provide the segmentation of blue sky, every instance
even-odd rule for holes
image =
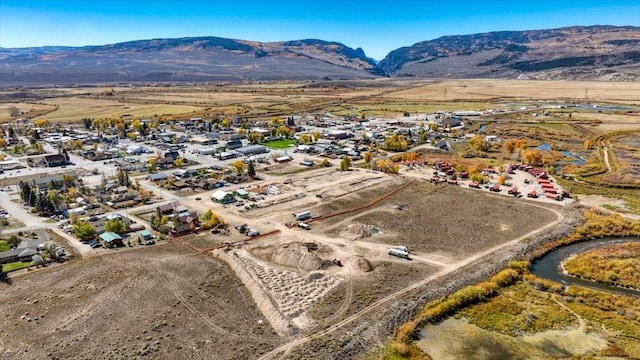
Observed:
[[[357,0],[291,1],[265,0],[261,1],[125,0],[0,0],[0,47],[22,47],[52,45],[100,45],[132,40],[173,37],[200,36],[215,36],[258,41],[273,41],[312,38],[341,42],[353,48],[362,47],[369,56],[380,59],[393,49],[442,36],[505,30],[523,30],[551,28],[576,25],[640,25],[640,0],[561,1],[536,0],[484,1],[425,0],[365,1]]]

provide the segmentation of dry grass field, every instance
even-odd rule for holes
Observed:
[[[542,207],[534,206],[527,202],[511,198],[497,197],[487,192],[473,191],[445,185],[438,186],[423,181],[410,186],[378,204],[374,208],[355,213],[328,219],[331,225],[324,227],[324,220],[313,224],[331,236],[339,236],[349,226],[356,224],[373,226],[379,229],[379,233],[362,239],[367,242],[403,245],[416,252],[431,254],[453,261],[464,258],[525,234],[555,220],[556,215]],[[371,191],[344,197],[338,204],[331,203],[324,206],[343,206],[347,208],[360,206],[376,197]]]
[[[87,98],[71,97],[69,98],[49,99],[42,101],[46,104],[56,105],[60,108],[41,117],[53,122],[73,122],[78,121],[83,118],[108,118],[119,117],[126,114],[130,114],[134,118],[149,118],[155,115],[160,116],[166,114],[186,114],[191,113],[195,110],[201,110],[200,106],[161,104],[139,104],[135,102],[129,102],[126,98],[122,100],[108,100]]]
[[[440,82],[414,87],[410,89],[386,93],[385,97],[393,99],[416,100],[446,100],[451,101],[470,100],[474,101],[501,100],[568,100],[585,101],[585,89],[587,89],[588,101],[597,102],[608,102],[632,104],[640,104],[640,83],[628,82],[562,81],[506,80],[445,80]]]
[[[179,118],[194,116],[226,115],[265,116],[303,113],[310,110],[328,112],[341,116],[360,116],[363,112],[369,116],[394,116],[405,112],[420,113],[440,111],[512,108],[538,101],[598,102],[640,105],[640,85],[632,83],[514,80],[426,80],[404,79],[377,79],[368,81],[320,82],[225,85],[221,86],[175,86],[105,87],[54,89],[30,89],[19,92],[8,90],[0,91],[0,95],[12,99],[12,104],[22,96],[30,102],[17,105],[21,110],[27,112],[36,110],[53,111],[49,114],[31,113],[55,121],[76,121],[84,117],[104,118],[130,114],[134,117],[148,117],[165,114]],[[606,118],[618,121],[607,114],[602,114],[604,119],[599,119],[599,113],[581,112],[576,114],[578,119],[603,120],[603,127],[606,131]],[[0,121],[11,119],[5,110],[0,116]],[[9,103],[2,103],[0,109],[9,107]],[[623,122],[634,121],[624,116]],[[30,98],[43,99],[39,102]],[[54,105],[60,105],[56,111]]]
[[[209,255],[193,255],[191,251],[172,242],[69,263],[12,279],[12,286],[0,282],[0,351],[4,359],[58,359],[79,358],[103,359],[148,357],[156,359],[207,358],[246,359],[248,354],[258,355],[271,349],[282,341],[269,326],[245,289],[227,266]]]

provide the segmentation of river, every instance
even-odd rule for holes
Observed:
[[[585,251],[601,247],[606,245],[627,243],[640,241],[640,239],[634,238],[610,238],[578,243],[562,247],[549,253],[537,261],[532,264],[531,273],[538,277],[566,285],[575,285],[608,292],[618,294],[636,297],[640,297],[640,291],[613,286],[581,279],[566,275],[562,272],[561,263],[569,257],[575,254],[581,253]]]

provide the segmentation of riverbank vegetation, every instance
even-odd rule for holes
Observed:
[[[517,341],[521,335],[574,328],[578,328],[580,333],[593,332],[607,341],[607,346],[591,355],[640,358],[640,301],[640,299],[573,286],[566,286],[547,280],[538,278],[529,272],[529,261],[516,261],[488,280],[479,284],[466,287],[450,295],[427,303],[413,319],[397,328],[394,336],[388,344],[370,354],[369,359],[422,359],[431,358],[416,343],[420,330],[425,326],[437,326],[440,321],[452,316],[463,319],[480,328],[511,337]],[[619,236],[640,236],[640,222],[590,209],[584,212],[584,222],[569,235],[539,248],[531,254],[530,259],[534,260],[564,245],[597,238]],[[636,249],[611,253],[622,257],[640,253],[640,244]],[[567,356],[583,356],[578,353],[568,353]],[[571,342],[571,338],[562,340]]]
[[[640,222],[625,218],[617,214],[608,214],[595,209],[589,209],[583,212],[585,220],[580,226],[576,227],[570,235],[540,247],[533,252],[528,260],[534,260],[539,258],[547,253],[560,247],[579,242],[598,238],[615,237],[640,236]]]
[[[627,243],[610,245],[587,251],[569,259],[564,264],[565,269],[570,275],[616,286],[630,287],[640,289],[640,279],[637,274],[640,274],[640,243]]]

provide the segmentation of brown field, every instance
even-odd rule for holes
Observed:
[[[11,118],[9,111],[9,108],[14,107],[18,108],[22,114],[21,113],[20,117],[28,117],[34,114],[42,112],[47,112],[55,110],[55,105],[51,105],[40,103],[36,103],[18,102],[14,103],[8,102],[10,103],[0,103],[0,122],[10,120]]]
[[[598,132],[602,132],[622,130],[640,130],[640,115],[636,112],[620,114],[618,113],[606,113],[584,112],[574,112],[572,115],[572,120],[600,121],[599,123],[587,127]]]
[[[156,115],[160,116],[164,114],[183,114],[192,112],[195,110],[201,110],[201,106],[161,104],[139,104],[135,102],[130,102],[126,99],[122,100],[108,100],[72,97],[70,98],[60,98],[42,101],[46,104],[59,105],[58,109],[41,117],[53,122],[71,122],[78,121],[83,118],[105,118],[120,117],[121,115],[128,114],[135,118],[139,118],[152,117]]]
[[[640,104],[640,84],[632,82],[626,82],[564,81],[503,80],[445,80],[442,81],[395,92],[386,93],[385,97],[409,100],[446,100],[451,101],[468,100],[479,101],[497,99],[512,99],[527,100],[538,99],[547,100],[551,99],[564,100],[585,100],[585,89],[588,89],[588,101],[598,101],[633,104]]]
[[[28,90],[36,98],[47,98],[34,105],[24,103],[18,106],[23,111],[51,111],[54,105],[60,105],[59,109],[43,116],[52,121],[76,121],[84,117],[103,118],[130,114],[134,117],[150,117],[154,115],[181,118],[191,116],[233,115],[240,114],[249,116],[300,113],[311,110],[329,112],[338,115],[360,116],[363,112],[369,116],[393,116],[404,112],[419,113],[438,111],[495,109],[516,107],[522,104],[537,104],[537,100],[579,101],[631,104],[640,104],[640,85],[633,83],[513,80],[451,80],[377,79],[376,80],[317,83],[252,84],[217,86],[127,87],[108,87]],[[584,119],[597,117],[598,113],[584,113]],[[0,117],[0,121],[10,119],[6,110]],[[626,116],[623,120],[627,126],[634,126]],[[4,94],[9,98],[16,96],[8,90]],[[585,99],[585,89],[588,89],[588,100]],[[114,95],[104,96],[112,90]]]
[[[72,358],[94,359],[137,358],[146,355],[154,359],[210,358],[247,359],[247,354],[260,355],[282,342],[264,319],[245,289],[227,266],[209,255],[194,255],[187,249],[172,242],[161,245],[72,262],[12,279],[13,284],[0,283],[0,305],[1,313],[0,348],[3,358],[12,359]]]
[[[362,240],[369,242],[404,245],[417,252],[435,254],[452,260],[464,258],[525,234],[555,220],[556,215],[542,207],[534,206],[524,201],[494,196],[486,192],[466,190],[451,186],[442,185],[438,186],[428,183],[416,183],[388,198],[372,209],[357,213],[329,219],[334,224],[324,229],[331,237],[340,234],[348,225],[357,224],[373,225],[382,232]],[[361,197],[352,196],[342,200],[346,209],[375,198],[371,194]],[[403,210],[396,209],[399,204],[404,206]],[[314,223],[321,226],[324,221]]]

